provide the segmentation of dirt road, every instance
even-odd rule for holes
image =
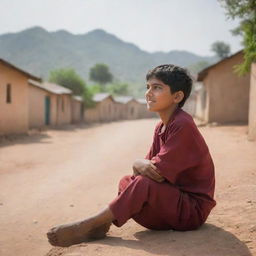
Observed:
[[[200,230],[188,232],[175,232],[171,231],[159,232],[148,231],[131,220],[121,228],[112,227],[108,238],[103,240],[75,246],[68,248],[53,248],[48,244],[45,234],[49,227],[83,218],[101,209],[116,195],[118,181],[125,174],[131,173],[131,165],[134,159],[144,157],[151,142],[153,129],[158,119],[119,122],[90,127],[83,126],[77,127],[72,126],[62,130],[52,130],[8,143],[0,143],[0,256],[20,256],[63,255],[67,256],[92,255],[124,256],[129,255],[144,256],[148,255],[197,256],[236,256],[256,255],[256,143],[246,141],[246,126],[200,127],[215,161],[217,182],[216,193],[217,205],[207,222]]]

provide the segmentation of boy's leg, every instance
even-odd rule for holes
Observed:
[[[193,204],[189,199],[184,197],[180,190],[166,182],[162,183],[158,183],[146,177],[140,176],[126,176],[120,181],[119,188],[119,196],[109,204],[107,208],[94,217],[77,222],[52,228],[47,234],[50,244],[57,246],[68,246],[86,241],[93,238],[99,238],[104,237],[112,222],[118,226],[122,226],[128,219],[133,218],[135,221],[144,226],[151,229],[163,229],[178,228],[181,221],[185,222],[193,212],[191,212],[191,205]]]
[[[95,216],[84,220],[69,224],[57,226],[49,230],[47,234],[49,242],[55,246],[62,246],[64,247],[80,243],[87,241],[91,239],[96,239],[103,238],[109,229],[111,224],[114,219],[113,214],[108,207]]]
[[[140,176],[126,176],[120,181],[119,188],[119,196],[108,205],[114,216],[114,224],[119,227],[123,225],[128,219],[133,218],[136,222],[145,227],[151,229],[176,229],[180,230],[193,229],[200,225],[200,219],[198,218],[196,202],[188,197],[188,195],[182,192],[176,187],[167,182],[159,183],[152,180],[146,177]]]

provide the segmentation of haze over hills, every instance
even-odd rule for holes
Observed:
[[[104,63],[108,65],[115,78],[121,81],[136,84],[143,83],[146,71],[157,65],[165,63],[171,63],[183,66],[189,66],[203,60],[210,62],[214,61],[215,57],[204,57],[185,51],[156,52],[150,53],[142,50],[134,44],[125,42],[121,40],[114,35],[108,33],[101,29],[97,29],[85,34],[75,35],[64,30],[60,30],[55,32],[49,32],[40,27],[35,27],[16,33],[11,33],[0,35],[0,57],[29,72],[47,79],[50,70],[68,67],[74,68],[87,82],[90,68],[97,63]]]

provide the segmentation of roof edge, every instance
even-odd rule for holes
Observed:
[[[27,76],[30,78],[32,78],[36,80],[37,81],[42,81],[42,79],[25,71],[20,68],[1,58],[0,57],[0,62],[1,62],[10,67]]]
[[[207,75],[209,70],[223,62],[231,58],[232,58],[237,55],[241,53],[242,51],[243,53],[243,49],[241,50],[240,50],[233,54],[215,63],[207,67],[199,72],[197,77],[197,81],[203,81],[203,80]]]

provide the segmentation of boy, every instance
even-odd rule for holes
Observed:
[[[158,112],[161,119],[155,129],[153,143],[145,159],[137,159],[133,165],[133,175],[124,177],[120,182],[118,196],[100,213],[90,218],[77,222],[52,228],[47,234],[50,243],[55,246],[68,246],[90,240],[104,237],[112,223],[119,227],[123,225],[128,219],[132,218],[141,225],[149,229],[160,230],[166,230],[171,229],[183,231],[197,229],[205,222],[211,210],[216,204],[213,198],[215,182],[214,173],[214,166],[207,146],[196,126],[191,116],[181,109],[190,94],[192,86],[192,80],[185,70],[173,65],[161,65],[148,72],[146,77],[147,83],[146,99],[148,110]]]

